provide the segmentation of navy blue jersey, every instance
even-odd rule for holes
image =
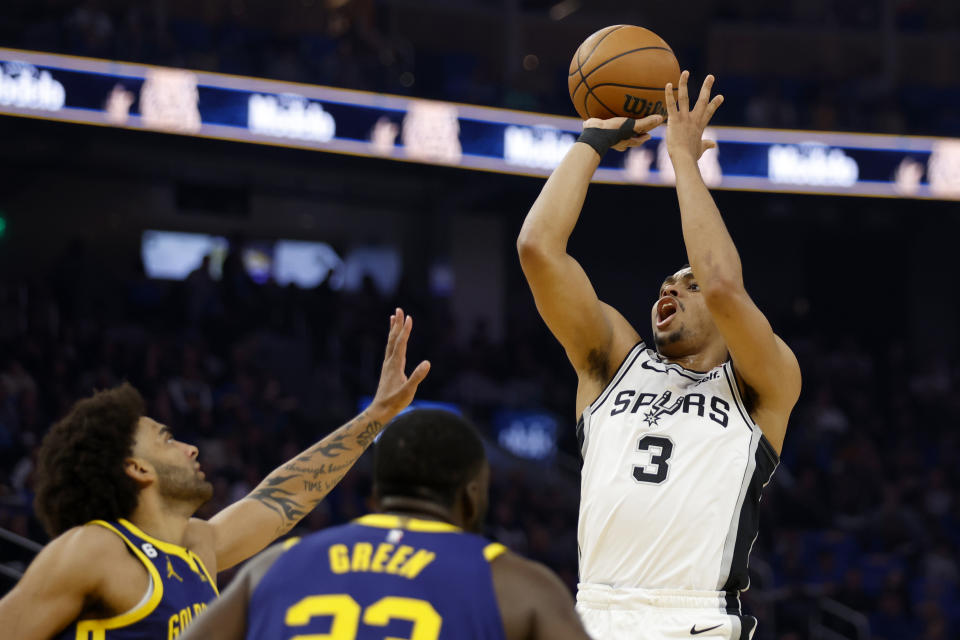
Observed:
[[[248,611],[247,640],[289,640],[295,637],[335,638],[339,640],[382,640],[386,638],[421,640],[506,640],[493,585],[490,562],[505,551],[504,547],[446,523],[376,513],[306,537],[279,556],[254,589]]]
[[[131,553],[143,563],[150,577],[150,587],[141,602],[131,610],[112,618],[77,620],[56,636],[56,640],[171,640],[179,635],[184,629],[218,594],[215,581],[196,554],[185,548],[150,537],[127,520],[114,521],[95,520],[87,524],[101,526],[114,532],[126,543]]]

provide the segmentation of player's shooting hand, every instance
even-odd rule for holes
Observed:
[[[412,329],[412,317],[405,316],[402,309],[398,308],[390,318],[390,329],[379,383],[372,405],[378,410],[390,414],[398,413],[408,406],[413,399],[418,386],[426,376],[430,368],[429,360],[421,362],[408,377],[405,373],[407,343]]]
[[[669,154],[674,161],[681,157],[688,156],[696,160],[707,150],[716,146],[716,141],[702,139],[703,133],[717,109],[723,101],[723,95],[714,96],[711,100],[710,95],[715,76],[709,75],[704,79],[699,96],[692,110],[689,105],[688,86],[689,72],[685,70],[681,75],[678,86],[677,99],[674,99],[672,82],[665,86],[665,102],[667,110],[667,129],[665,138]]]
[[[664,118],[657,113],[638,120],[634,120],[632,136],[620,141],[610,147],[616,150],[623,151],[630,147],[640,146],[650,138],[649,131],[663,123]],[[584,122],[583,128],[620,129],[628,118],[617,117],[608,119],[590,118]]]

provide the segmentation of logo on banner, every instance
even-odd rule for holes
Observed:
[[[453,164],[458,163],[463,155],[459,136],[459,116],[456,106],[447,103],[428,101],[417,101],[411,103],[402,123],[402,139],[406,155],[412,159]]]
[[[135,100],[135,95],[131,92],[126,90],[122,84],[118,83],[110,93],[105,103],[104,107],[107,121],[116,125],[124,125],[128,122],[130,108]]]
[[[842,149],[829,147],[819,142],[806,142],[798,144],[775,144],[770,146],[768,153],[768,177],[772,182],[805,185],[851,187],[857,182],[859,175],[859,167],[855,160],[847,155]]]
[[[928,179],[931,192],[938,197],[960,199],[960,140],[952,140],[942,139],[934,142],[927,167]]]
[[[522,166],[549,169],[555,168],[560,162],[575,142],[574,136],[549,126],[509,126],[505,128],[504,139],[504,158],[507,163]]]
[[[59,81],[55,80],[49,71],[39,70],[31,64],[15,62],[9,62],[0,67],[0,106],[8,106],[49,111],[55,111],[61,109],[65,103],[65,89]]]
[[[266,95],[252,94],[248,101],[248,128],[251,132],[279,137],[321,142],[328,142],[334,137],[336,130],[336,123],[332,115],[324,110],[321,104],[295,94]]]
[[[139,101],[140,112],[144,125],[149,128],[178,133],[187,133],[199,131],[201,127],[201,119],[198,105],[199,97],[196,74],[186,70],[155,68],[147,71],[144,83],[140,92]]]

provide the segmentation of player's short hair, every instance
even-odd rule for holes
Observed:
[[[127,382],[111,389],[97,392],[91,397],[77,401],[66,416],[54,424],[43,440],[39,450],[38,477],[35,510],[48,534],[54,537],[73,527],[98,519],[113,520],[130,515],[137,505],[139,486],[124,470],[124,460],[132,455],[136,428],[140,417],[144,415],[144,402],[139,392]]]
[[[411,411],[396,418],[386,427],[375,448],[374,467],[374,486],[379,497],[396,496],[432,500],[450,508],[454,504],[458,491],[479,473],[486,459],[483,442],[475,427],[467,420],[448,411],[429,409]]]
[[[678,269],[664,278],[661,284],[661,289],[664,284],[666,284],[677,272],[692,268],[689,263],[685,263]]]

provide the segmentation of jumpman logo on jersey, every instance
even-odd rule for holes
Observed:
[[[183,583],[183,580],[175,571],[168,556],[166,559],[167,574],[166,578],[174,578]]]
[[[644,421],[650,426],[657,426],[660,418],[664,415],[673,415],[682,407],[684,400],[683,396],[678,397],[676,401],[669,407],[667,405],[672,396],[672,391],[666,390],[652,405],[650,410],[644,414]]]

